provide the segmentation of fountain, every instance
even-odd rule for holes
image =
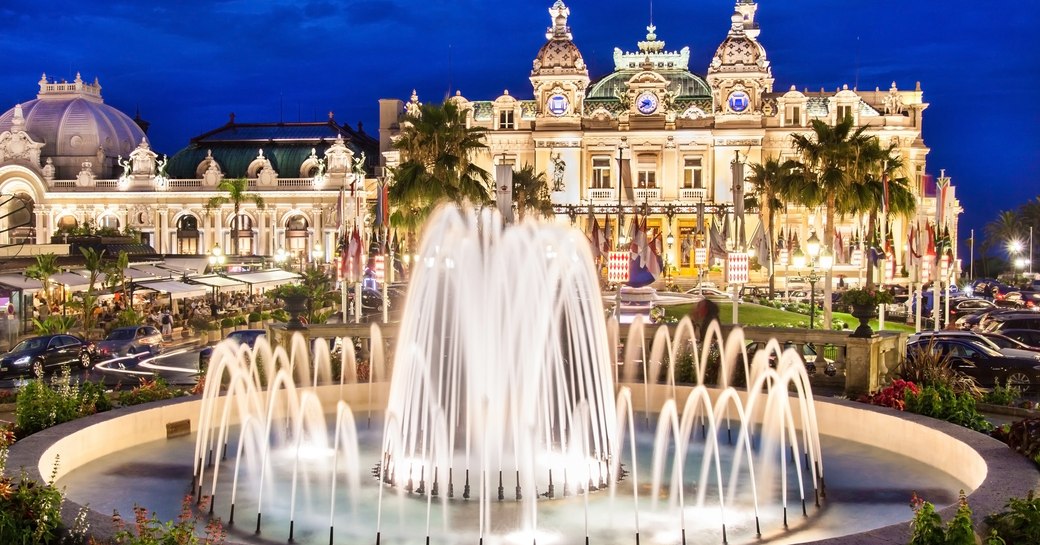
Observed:
[[[618,362],[619,325],[606,317],[586,237],[570,227],[530,223],[504,227],[496,214],[443,208],[431,219],[415,266],[392,361],[383,361],[381,329],[373,325],[369,348],[360,359],[349,341],[335,354],[323,338],[308,342],[299,336],[274,348],[262,340],[253,349],[221,343],[213,353],[204,395],[197,405],[197,431],[192,444],[166,440],[136,447],[137,455],[159,466],[185,467],[149,487],[160,503],[177,505],[187,471],[192,471],[191,495],[229,525],[233,543],[477,543],[482,544],[585,543],[612,544],[798,543],[875,528],[909,518],[909,490],[928,490],[937,504],[953,504],[958,488],[977,486],[921,463],[868,446],[821,436],[809,380],[800,356],[773,341],[749,359],[739,328],[724,339],[717,324],[699,339],[689,321],[657,330],[649,343],[642,321],[629,326],[624,357]],[[107,461],[87,465],[58,482],[75,491],[90,486],[92,506],[128,512],[126,494],[107,499],[97,487],[134,486],[112,476],[126,471],[125,462]],[[825,480],[823,451],[842,453],[827,459]],[[838,407],[825,414],[832,423]]]

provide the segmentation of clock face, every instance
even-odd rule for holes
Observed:
[[[750,105],[750,96],[744,91],[738,91],[730,92],[727,102],[730,109],[731,110],[738,113],[745,111]]]
[[[654,113],[657,109],[659,104],[659,100],[656,94],[647,91],[638,95],[636,101],[636,105],[639,112],[646,115]]]
[[[547,108],[550,113],[555,116],[561,116],[567,113],[569,103],[567,98],[561,94],[554,94],[548,99]]]

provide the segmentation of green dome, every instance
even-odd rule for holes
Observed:
[[[655,71],[671,82],[670,89],[677,92],[677,97],[711,97],[710,88],[702,78],[685,69],[675,70],[668,70],[656,69]],[[617,70],[590,85],[587,98],[613,98],[626,91],[626,83],[634,76],[644,70],[640,69],[625,69]]]

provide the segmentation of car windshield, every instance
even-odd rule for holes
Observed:
[[[107,340],[129,340],[134,338],[135,333],[136,329],[117,329],[112,332],[107,338]]]
[[[46,338],[29,338],[31,339],[26,339],[18,343],[10,352],[16,352],[32,350],[36,350],[46,347]]]

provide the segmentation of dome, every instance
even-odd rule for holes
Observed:
[[[126,157],[145,137],[144,131],[128,116],[117,109],[103,103],[100,93],[100,84],[83,83],[78,74],[74,83],[51,83],[46,81],[46,75],[40,82],[40,92],[36,99],[20,104],[24,123],[23,129],[33,140],[44,143],[41,156],[55,159],[55,164],[62,165],[61,158],[92,158],[96,161],[99,156],[114,158],[119,155]],[[0,132],[10,130],[14,121],[15,107],[0,115]]]
[[[585,69],[583,59],[576,45],[571,40],[549,40],[540,50],[534,62],[534,71],[575,70],[581,71]]]
[[[669,89],[674,91],[677,97],[710,97],[710,89],[706,82],[699,76],[687,70],[657,70],[659,74],[670,82]],[[627,82],[642,70],[622,69],[611,73],[591,85],[587,94],[587,98],[594,98],[613,99],[627,90]]]
[[[572,35],[568,26],[569,9],[561,0],[557,0],[549,10],[554,25],[547,29],[546,35],[547,41],[539,51],[533,63],[532,75],[545,74],[587,74],[587,69],[580,52],[572,40]]]
[[[739,35],[737,36],[729,36],[719,47],[715,55],[715,59],[723,66],[732,66],[736,65],[753,66],[758,66],[760,59],[765,59],[765,52],[763,47],[756,41],[751,39],[745,35]]]

